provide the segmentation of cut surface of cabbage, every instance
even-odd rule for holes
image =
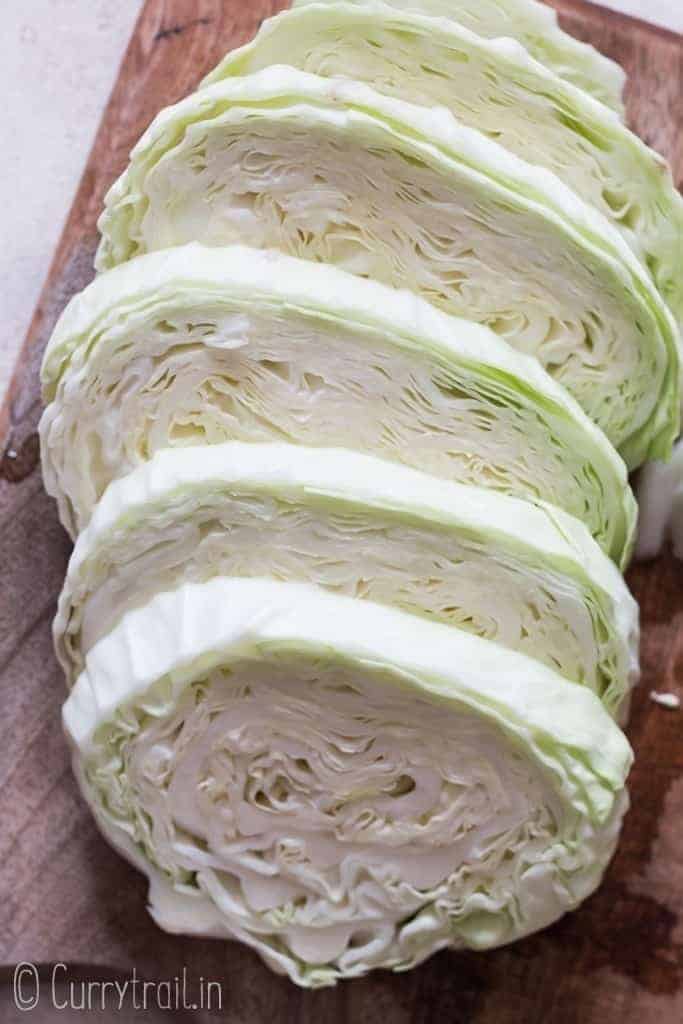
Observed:
[[[368,602],[332,595],[306,585],[223,578],[159,595],[96,645],[64,707],[64,724],[75,748],[76,773],[106,836],[151,877],[150,905],[157,923],[174,931],[240,938],[256,949],[270,965],[305,986],[323,985],[379,967],[408,968],[445,946],[481,949],[497,946],[546,926],[593,892],[613,851],[627,799],[624,786],[632,755],[627,741],[595,696],[534,661],[486,640]]]
[[[399,292],[322,265],[240,247],[223,250],[194,246],[150,254],[99,277],[67,307],[43,357],[43,381],[47,406],[40,427],[45,485],[58,500],[62,521],[73,534],[84,527],[107,485],[163,448],[236,441],[257,442],[282,440],[310,446],[350,448],[411,466],[441,477],[552,504],[583,520],[604,549],[621,564],[628,558],[634,527],[635,506],[621,459],[574,401],[531,359],[523,357],[482,327],[446,316],[408,292]]]
[[[583,525],[554,508],[537,506],[481,489],[440,481],[421,472],[341,449],[311,449],[293,445],[231,443],[206,447],[162,450],[153,459],[107,489],[87,528],[79,536],[69,566],[54,625],[56,651],[71,683],[83,668],[83,656],[131,610],[147,603],[155,594],[218,577],[255,577],[312,583],[341,594],[392,606],[458,627],[534,657],[572,681],[589,686],[618,715],[638,675],[638,609],[614,564],[603,554]]]
[[[457,122],[448,111],[409,104],[352,81],[326,79],[290,68],[274,67],[246,77],[218,82],[161,113],[133,151],[129,168],[109,192],[99,224],[103,235],[97,261],[100,270],[145,252],[195,240],[212,246],[239,242],[335,265],[352,273],[413,290],[447,312],[487,324],[516,349],[532,355],[571,392],[633,468],[648,457],[668,457],[679,424],[677,326],[649,276],[615,227],[544,169],[530,166],[480,133]]]
[[[545,65],[558,75],[582,89],[623,116],[622,94],[626,76],[620,65],[606,57],[593,47],[582,42],[565,32],[558,26],[556,12],[546,5],[535,0],[387,0],[388,5],[399,11],[414,11],[420,14],[451,19],[485,38],[507,37],[517,40],[537,60]],[[326,5],[326,0],[294,0],[293,8],[311,5]],[[352,0],[357,6],[372,8],[376,5],[370,0]]]
[[[629,131],[614,113],[549,71],[512,40],[486,40],[451,21],[398,11],[384,4],[326,4],[287,11],[265,22],[252,42],[228,55],[204,81],[208,83],[251,73],[282,62],[328,78],[346,78],[366,82],[379,92],[428,107],[444,106],[461,122],[478,130],[521,158],[549,169],[585,200],[595,206],[618,228],[637,256],[650,268],[654,282],[680,322],[683,317],[683,200],[675,188],[666,162]]]

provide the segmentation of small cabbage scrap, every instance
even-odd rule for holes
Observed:
[[[644,268],[614,226],[546,170],[529,165],[442,109],[432,110],[385,96],[358,82],[317,77],[292,68],[272,67],[249,76],[218,82],[161,112],[135,148],[128,168],[109,192],[99,224],[103,235],[97,262],[101,270],[145,252],[195,240],[213,246],[238,242],[329,264],[398,287],[408,287],[447,312],[484,323],[519,351],[536,356],[553,377],[567,388],[633,468],[649,457],[667,458],[679,426],[678,332],[668,309]]]
[[[675,556],[683,560],[683,439],[676,446],[672,459],[667,463],[652,463],[643,468],[639,476],[637,488],[640,515],[636,551],[637,558],[645,560],[657,557],[667,540],[671,540]]]
[[[574,401],[532,359],[522,356],[481,326],[446,316],[413,295],[353,277],[334,268],[240,247],[222,250],[193,246],[150,254],[99,277],[64,311],[46,351],[42,370],[46,408],[40,426],[45,486],[58,500],[62,521],[73,534],[83,528],[108,485],[163,448],[236,441],[253,442],[286,441],[309,446],[345,447],[424,470],[437,476],[555,505],[585,522],[604,550],[620,564],[628,558],[634,528],[635,506],[622,461]]]
[[[160,593],[220,576],[269,578],[312,583],[341,594],[389,605],[464,629],[540,660],[570,680],[590,687],[614,714],[623,713],[630,688],[638,680],[638,609],[615,566],[600,550],[581,523],[549,507],[536,506],[483,489],[443,482],[420,472],[341,449],[312,449],[289,445],[229,443],[210,447],[167,449],[107,489],[86,530],[80,534],[70,562],[54,625],[56,651],[71,683],[84,667],[84,655],[128,613]]]
[[[205,80],[207,84],[279,64],[286,53],[287,64],[329,78],[347,78],[365,82],[384,94],[428,107],[445,106],[464,124],[479,130],[519,157],[547,168],[612,221],[639,258],[650,268],[655,283],[680,322],[683,316],[683,199],[677,191],[665,161],[625,127],[616,115],[530,58],[519,45],[507,39],[492,41],[480,38],[453,21],[397,11],[388,5],[324,4],[287,11],[265,22],[252,42],[228,55]]]
[[[620,65],[607,58],[594,48],[565,33],[558,25],[556,12],[546,5],[535,0],[385,0],[392,8],[402,11],[413,11],[424,15],[447,18],[486,38],[513,38],[523,45],[532,56],[557,74],[613,109],[622,117],[624,112],[622,94],[626,76]],[[317,6],[331,0],[294,0],[293,7],[297,8],[313,3]],[[347,0],[365,7],[370,0]]]
[[[126,618],[92,650],[64,708],[64,723],[75,749],[75,765],[83,790],[105,835],[150,877],[150,911],[159,925],[172,931],[238,938],[258,951],[271,967],[305,986],[327,985],[378,967],[405,969],[444,947],[483,949],[498,946],[550,924],[593,892],[613,851],[627,800],[625,782],[632,756],[628,742],[592,691],[568,682],[536,661],[475,636],[387,608],[299,584],[221,578],[159,595]]]

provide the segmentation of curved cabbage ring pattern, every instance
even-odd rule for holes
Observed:
[[[160,113],[133,151],[129,167],[108,194],[99,224],[103,235],[96,263],[101,270],[145,252],[195,240],[213,246],[239,242],[329,264],[397,287],[406,285],[447,312],[487,324],[516,349],[535,356],[596,422],[632,468],[651,457],[668,457],[679,426],[678,332],[669,309],[618,230],[549,172],[525,163],[477,131],[459,124],[447,110],[420,107],[383,95],[358,82],[325,79],[289,68],[277,67],[208,87]]]
[[[151,877],[150,906],[158,923],[174,931],[238,937],[258,950],[271,966],[307,986],[323,985],[379,967],[408,968],[444,946],[481,949],[500,945],[548,924],[593,892],[612,853],[626,801],[624,782],[632,758],[628,742],[589,689],[568,683],[535,661],[473,636],[389,609],[296,584],[221,579],[163,594],[133,613],[93,649],[63,711],[83,789],[106,835]]]
[[[508,39],[484,40],[451,20],[425,17],[376,3],[370,7],[344,3],[326,4],[287,11],[265,22],[252,42],[228,54],[203,83],[249,74],[282,62],[285,53],[288,65],[329,78],[362,81],[384,94],[427,107],[440,106],[450,110],[461,123],[478,130],[520,158],[548,169],[613,223],[636,254],[650,270],[655,283],[679,322],[683,319],[683,203],[666,162],[626,128],[614,113],[541,65],[520,46]]]
[[[578,40],[563,31],[558,25],[556,12],[546,5],[535,0],[385,0],[391,7],[397,10],[450,19],[485,38],[514,38],[538,61],[566,80],[613,109],[622,117],[624,113],[622,95],[626,76],[620,65],[607,58],[593,47]],[[298,8],[310,3],[325,4],[337,0],[294,0],[293,7]],[[369,0],[347,0],[363,7]]]
[[[96,279],[63,313],[46,351],[42,370],[46,408],[40,426],[45,486],[58,499],[62,520],[73,533],[84,527],[108,484],[165,447],[236,441],[255,442],[282,440],[310,446],[346,447],[419,468],[438,476],[556,505],[585,522],[602,547],[621,565],[629,558],[636,511],[623,464],[599,430],[535,361],[519,354],[481,326],[445,316],[411,294],[398,292],[328,267],[253,249],[205,249],[197,245],[148,255]]]
[[[486,490],[438,481],[424,473],[340,449],[311,449],[283,444],[230,444],[167,450],[108,488],[88,527],[80,534],[71,558],[54,625],[56,651],[71,683],[83,668],[85,654],[130,611],[144,605],[158,593],[218,577],[275,579],[313,583],[339,594],[392,606],[463,629],[540,660],[572,682],[584,683],[599,695],[611,712],[623,716],[629,692],[638,677],[638,609],[618,571],[579,522],[555,509],[532,505]]]

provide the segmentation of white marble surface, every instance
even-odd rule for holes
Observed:
[[[683,0],[603,0],[601,5],[663,26],[679,33],[683,33]]]
[[[2,0],[3,30],[0,39],[0,136],[4,141],[3,159],[0,163],[0,279],[2,283],[2,317],[0,323],[0,397],[6,387],[17,352],[22,341],[107,98],[142,0]],[[606,5],[683,32],[683,0],[604,0]]]
[[[0,136],[4,143],[0,171],[0,278],[2,285],[2,316],[0,320],[0,397],[7,384],[69,208],[142,0],[0,0],[3,18],[0,40]]]

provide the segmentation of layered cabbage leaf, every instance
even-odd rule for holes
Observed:
[[[214,246],[238,242],[336,265],[349,272],[417,292],[445,311],[486,324],[518,350],[535,355],[548,371],[571,392],[632,467],[649,457],[668,457],[679,423],[679,378],[676,325],[647,272],[614,226],[544,169],[530,166],[484,135],[457,122],[447,110],[422,108],[378,93],[364,84],[315,76],[291,68],[277,67],[211,85],[160,114],[134,149],[129,167],[109,192],[100,225],[103,234],[97,262],[102,270],[142,253],[195,240]]]
[[[620,65],[606,57],[594,48],[565,33],[558,25],[556,12],[544,3],[533,0],[385,0],[392,8],[402,11],[413,11],[425,15],[451,19],[485,38],[505,37],[514,39],[524,46],[531,56],[549,68],[555,73],[591,95],[623,116],[622,94],[626,76]],[[318,6],[335,0],[294,0],[293,7],[298,8],[313,3]],[[373,0],[348,0],[364,7],[375,8]]]
[[[84,667],[84,655],[130,611],[185,582],[204,582],[217,576],[270,578],[310,583],[356,598],[391,605],[477,634],[534,657],[572,681],[589,686],[615,715],[625,710],[629,690],[638,678],[638,612],[620,574],[580,522],[549,506],[538,506],[479,488],[440,481],[424,473],[353,452],[288,445],[228,443],[221,445],[165,450],[107,489],[87,528],[79,536],[69,566],[54,625],[56,651],[70,683]]]
[[[609,219],[650,270],[655,283],[680,322],[683,316],[683,199],[677,191],[665,161],[625,127],[615,114],[535,61],[512,40],[485,40],[451,21],[398,11],[383,4],[364,5],[332,3],[286,11],[264,23],[254,41],[228,55],[205,80],[206,84],[250,73],[282,62],[330,78],[349,78],[368,83],[380,92],[428,107],[445,106],[463,123],[482,132],[516,155],[550,170]]]
[[[93,648],[64,708],[64,723],[75,749],[75,764],[84,792],[106,836],[151,877],[150,909],[158,924],[173,931],[241,939],[259,952],[270,966],[303,985],[320,986],[379,967],[405,969],[444,947],[483,949],[500,945],[548,925],[593,892],[612,853],[627,800],[624,786],[632,755],[627,741],[593,692],[567,681],[536,661],[475,636],[389,608],[294,583],[219,578],[164,593],[133,612]]]
[[[214,249],[193,245],[143,256],[99,277],[65,309],[47,348],[42,368],[46,408],[40,426],[44,481],[49,493],[57,497],[62,520],[72,534],[83,528],[108,484],[164,448],[234,441],[255,442],[286,441],[305,445],[349,448],[417,468],[440,477],[556,505],[583,521],[606,551],[621,564],[629,557],[636,509],[621,459],[576,403],[532,360],[514,351],[484,327],[444,315],[409,292],[400,292],[329,267],[244,247]]]

